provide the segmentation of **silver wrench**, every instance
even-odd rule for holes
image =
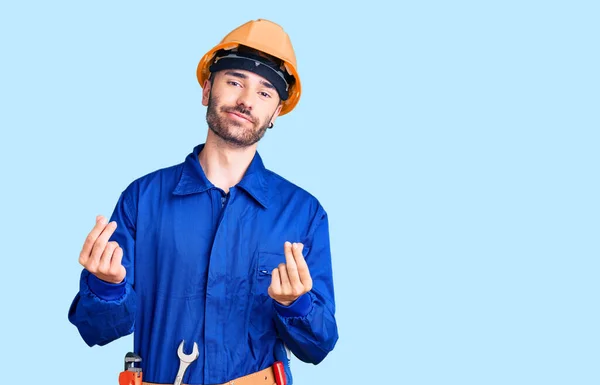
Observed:
[[[180,360],[180,364],[178,372],[175,380],[174,385],[181,385],[182,383],[183,377],[188,366],[194,361],[198,358],[199,354],[198,346],[194,341],[193,352],[188,355],[184,354],[183,348],[185,340],[183,340],[180,344],[177,351],[178,356]]]

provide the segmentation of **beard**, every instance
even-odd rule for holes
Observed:
[[[236,147],[242,148],[250,146],[261,140],[268,128],[268,124],[262,124],[258,118],[252,115],[250,111],[242,106],[226,107],[228,106],[219,106],[218,99],[211,94],[208,102],[206,119],[210,130],[226,142]],[[226,114],[229,112],[234,112],[244,116],[250,120],[252,124],[252,128],[247,128],[245,124],[229,118],[225,115],[219,115],[219,112]],[[267,118],[263,122],[268,122],[271,120]]]

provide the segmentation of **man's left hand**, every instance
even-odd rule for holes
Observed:
[[[288,306],[298,298],[312,289],[312,279],[306,262],[302,254],[303,244],[299,243],[284,242],[284,251],[286,259],[286,263],[282,263],[272,271],[272,277],[271,284],[268,289],[269,296],[282,305]]]

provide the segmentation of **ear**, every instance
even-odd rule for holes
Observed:
[[[209,99],[211,86],[211,82],[208,78],[207,80],[205,80],[202,93],[202,105],[204,106],[208,106]]]
[[[270,121],[270,123],[272,123],[274,124],[276,119],[279,115],[283,106],[283,103],[280,101],[277,108],[276,109]]]

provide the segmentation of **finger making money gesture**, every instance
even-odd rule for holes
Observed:
[[[298,298],[312,289],[312,280],[308,266],[302,254],[303,244],[299,243],[295,243],[285,242],[284,249],[286,263],[282,263],[272,271],[272,276],[271,283],[268,289],[269,296],[282,305],[288,306]]]
[[[126,275],[126,270],[122,264],[123,250],[116,241],[108,241],[118,226],[114,221],[109,223],[103,216],[96,217],[96,224],[86,238],[79,257],[79,263],[92,274],[104,281],[117,284],[122,282]]]

